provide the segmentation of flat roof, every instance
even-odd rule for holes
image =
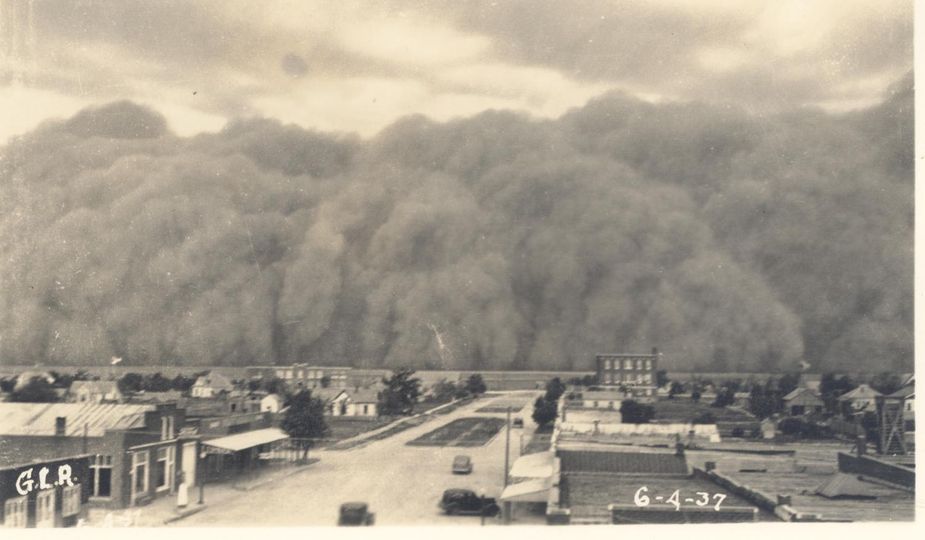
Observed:
[[[288,435],[278,428],[266,428],[213,439],[203,442],[203,444],[217,448],[234,452],[281,440],[288,439]]]

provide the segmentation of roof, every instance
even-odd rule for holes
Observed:
[[[549,478],[553,473],[555,457],[552,452],[537,452],[539,453],[525,455],[515,460],[509,474],[513,477],[526,478]]]
[[[915,390],[914,384],[904,386],[904,387],[888,395],[891,397],[902,397],[907,399],[914,398]]]
[[[870,482],[863,481],[861,476],[843,473],[836,473],[822,483],[815,491],[816,494],[829,498],[875,498],[886,488]]]
[[[873,399],[873,398],[881,395],[881,393],[875,390],[866,384],[861,384],[856,388],[844,394],[837,399],[840,401],[844,401],[864,399]]]
[[[281,430],[277,428],[267,428],[226,436],[202,442],[206,445],[225,450],[234,451],[238,451],[273,442],[289,438],[289,436]]]
[[[351,401],[355,403],[378,403],[378,390],[374,388],[362,388],[352,392],[348,392]]]
[[[179,401],[182,397],[181,392],[174,390],[168,390],[170,391],[159,392],[143,391],[134,394],[129,398],[131,402],[158,402]]]
[[[798,387],[786,395],[782,399],[785,401],[791,401],[805,394],[817,400],[821,401],[821,399],[815,392],[808,388],[804,387]]]
[[[233,386],[230,380],[225,376],[219,373],[213,371],[205,375],[200,376],[195,382],[194,386],[201,387],[209,387],[221,389],[232,389]]]
[[[671,452],[660,452],[576,450],[568,450],[560,449],[561,468],[562,472],[589,472],[623,474],[668,475],[685,475],[689,473],[685,456],[678,456]]]
[[[102,436],[107,429],[130,429],[144,426],[144,413],[155,409],[150,405],[90,403],[0,403],[0,435],[41,436],[55,436],[56,417],[66,417],[66,436],[83,436],[86,425],[88,436]]]
[[[586,400],[599,400],[608,401],[606,400],[621,401],[627,397],[627,392],[623,392],[618,390],[605,391],[581,391],[581,399]]]
[[[310,390],[312,397],[320,399],[326,403],[334,400],[342,394],[346,393],[345,389],[335,388],[317,388]]]
[[[75,381],[71,384],[70,389],[71,392],[76,392],[82,389],[92,393],[104,393],[119,392],[117,383],[113,381],[95,380],[97,381]]]
[[[535,502],[544,503],[548,501],[552,479],[548,478],[530,480],[523,482],[508,485],[503,491],[500,497],[500,501],[513,502]]]

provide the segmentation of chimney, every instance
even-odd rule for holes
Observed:
[[[55,436],[65,436],[66,432],[66,417],[56,417],[55,426]]]

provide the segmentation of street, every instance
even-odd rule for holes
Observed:
[[[312,452],[311,457],[321,459],[293,477],[287,477],[273,485],[265,485],[178,522],[173,526],[318,526],[335,525],[340,504],[352,501],[365,501],[376,515],[376,525],[480,525],[479,516],[444,516],[437,505],[444,490],[450,488],[468,488],[478,493],[483,488],[486,496],[498,498],[503,488],[505,433],[503,428],[489,443],[481,447],[427,447],[407,446],[406,442],[459,418],[476,416],[505,417],[505,413],[479,413],[475,410],[495,403],[507,403],[514,397],[524,397],[524,428],[512,429],[510,441],[510,463],[519,456],[522,435],[525,446],[533,429],[529,414],[535,390],[485,397],[447,414],[383,440],[373,442],[363,447],[342,451],[321,450]],[[453,457],[460,454],[471,455],[475,468],[470,475],[453,475],[450,470]],[[513,410],[512,418],[519,414]]]

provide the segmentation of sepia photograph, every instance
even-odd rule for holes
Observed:
[[[488,527],[510,539],[539,527],[558,535],[657,531],[688,523],[711,535],[735,526],[746,534],[783,523],[818,523],[819,535],[846,523],[915,524],[915,160],[914,0],[0,0],[0,529],[155,529],[175,535],[217,528],[322,527],[333,536],[346,527],[436,527],[464,539]]]

